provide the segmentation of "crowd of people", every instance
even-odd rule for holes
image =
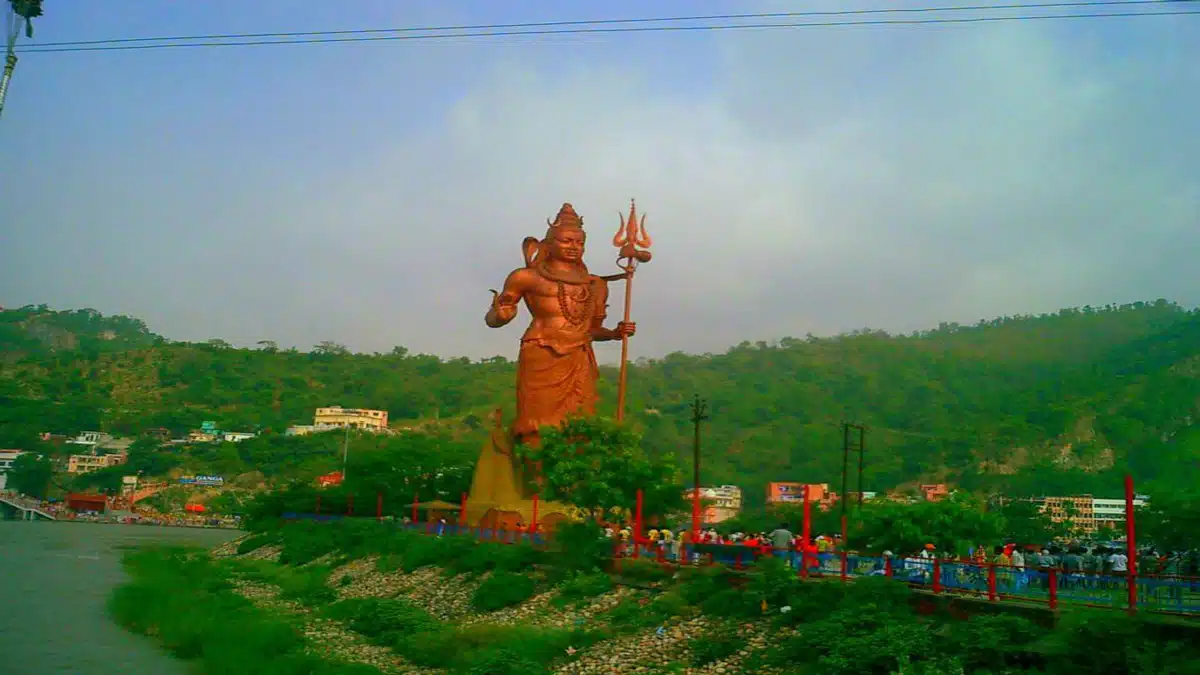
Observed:
[[[874,557],[848,552],[854,559],[855,573],[860,573],[862,564],[873,566],[867,573],[913,574],[929,574],[934,560],[982,568],[992,565],[999,569],[1001,577],[1011,577],[1017,585],[1025,570],[1045,572],[1053,569],[1061,573],[1064,584],[1092,584],[1087,579],[1121,577],[1129,571],[1129,558],[1123,546],[1114,544],[1089,544],[1073,542],[1065,545],[1049,544],[1044,546],[1007,544],[990,546],[982,545],[971,546],[965,553],[940,551],[931,543],[898,556],[890,550]],[[810,569],[841,568],[840,555],[845,549],[841,537],[821,534],[806,542],[785,523],[770,532],[736,532],[723,534],[714,529],[701,530],[696,538],[696,544],[730,547],[721,558],[739,557],[737,547],[747,548],[752,557],[771,555],[785,559],[792,566],[798,568],[807,562]],[[1138,552],[1138,569],[1141,576],[1200,577],[1200,550],[1160,552],[1152,548],[1144,548]],[[690,529],[652,528],[645,531],[641,545],[643,550],[674,561],[681,561],[692,538]],[[635,545],[633,529],[626,525],[615,525],[606,529],[606,536],[619,542],[614,547],[625,555],[631,554]]]

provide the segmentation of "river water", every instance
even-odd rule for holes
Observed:
[[[184,544],[213,546],[238,536],[238,531],[39,521],[0,521],[0,675],[188,675],[188,666],[159,650],[151,640],[127,632],[107,618],[106,603],[110,591],[126,579],[119,560],[125,549],[146,544]]]

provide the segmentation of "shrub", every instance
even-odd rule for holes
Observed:
[[[577,605],[585,602],[589,599],[602,595],[612,590],[613,582],[610,576],[602,572],[595,572],[591,573],[576,573],[560,586],[558,595],[554,599],[555,604],[561,606],[573,604]]]
[[[421,608],[406,599],[363,598],[343,600],[332,605],[325,610],[325,615],[344,623],[352,630],[383,644],[395,644],[401,639],[410,635],[434,631],[439,628],[439,622]]]
[[[240,542],[237,547],[236,552],[240,556],[256,550],[265,546],[276,542],[278,538],[275,533],[265,533],[263,534],[255,535],[248,537]]]
[[[732,628],[724,627],[699,637],[692,639],[689,643],[692,655],[691,660],[693,667],[703,667],[715,662],[729,658],[738,652],[743,645],[743,640]]]
[[[476,590],[472,598],[472,604],[476,609],[486,612],[494,611],[518,604],[533,596],[535,589],[535,582],[530,577],[512,572],[496,572],[482,583]]]
[[[117,622],[135,632],[153,637],[178,658],[199,660],[204,672],[216,675],[259,673],[274,675],[379,675],[379,670],[369,666],[332,663],[306,652],[306,640],[291,621],[258,608],[232,590],[228,578],[234,567],[216,564],[203,553],[163,549],[142,549],[125,554],[124,563],[131,580],[115,590],[109,600],[109,611]]]
[[[456,675],[542,675],[548,673],[551,665],[557,660],[564,658],[568,647],[584,648],[595,642],[597,636],[589,632],[539,628],[524,626],[506,626],[478,624],[467,627],[445,628],[437,631],[415,634],[400,641],[396,649],[411,662],[416,665],[445,670]]]

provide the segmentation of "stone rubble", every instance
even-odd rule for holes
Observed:
[[[558,607],[554,602],[557,590],[538,594],[523,604],[486,614],[473,610],[470,598],[487,576],[447,576],[440,568],[423,568],[408,574],[400,570],[379,572],[377,556],[352,560],[335,569],[327,581],[341,598],[405,597],[443,621],[453,621],[462,626],[483,624],[544,626],[568,629],[593,627],[604,622],[603,614],[625,599],[649,596],[645,591],[623,586],[575,606]],[[701,667],[690,666],[690,641],[726,624],[706,616],[691,618],[674,618],[660,629],[656,628],[609,639],[583,650],[553,672],[559,675],[628,675],[670,673],[682,675],[748,675],[746,657],[767,647],[768,628],[764,622],[742,624],[736,629],[745,646],[730,657]],[[268,584],[234,580],[237,591],[260,606],[303,618],[304,630],[316,652],[342,660],[373,665],[388,675],[430,675],[434,672],[414,666],[386,648],[372,644],[335,621],[316,616],[310,608],[278,598],[278,589]],[[277,561],[280,548],[271,546],[240,556],[245,559]],[[221,552],[236,551],[236,542],[229,542]],[[772,675],[761,669],[753,675]]]

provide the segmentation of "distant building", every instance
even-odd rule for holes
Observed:
[[[6,489],[7,472],[9,471],[17,458],[26,452],[18,449],[2,449],[0,452],[0,490]]]
[[[796,482],[774,482],[768,483],[767,492],[767,504],[803,503],[805,486],[807,485],[810,504],[826,510],[838,501],[838,496],[836,492],[831,491],[828,483],[812,484],[807,484]],[[864,498],[868,493],[864,493]],[[873,497],[875,493],[870,493]]]
[[[112,454],[82,454],[69,456],[67,466],[67,472],[71,474],[83,474],[101,469],[124,464],[127,458],[126,453],[114,453]]]
[[[238,442],[256,437],[257,433],[247,432],[222,432],[222,439],[227,442]]]
[[[317,477],[317,485],[322,488],[340,485],[343,481],[343,473],[340,471],[335,471],[331,473]]]
[[[936,502],[944,498],[950,494],[950,490],[946,484],[925,484],[918,487],[925,501]]]
[[[1092,505],[1093,516],[1096,529],[1107,527],[1121,531],[1125,528],[1126,516],[1126,505],[1124,499],[1092,498]],[[1133,503],[1134,508],[1142,508],[1149,500],[1144,496],[1135,496]]]
[[[317,431],[316,427],[312,425],[295,425],[287,428],[285,431],[285,436],[304,436],[313,433]]]
[[[1074,496],[1049,496],[1030,499],[1035,504],[1056,523],[1069,521],[1074,528],[1084,534],[1092,534],[1101,528],[1110,528],[1121,531],[1124,526],[1126,518],[1126,507],[1124,498],[1096,498],[1090,495],[1078,495]],[[1133,504],[1136,509],[1143,506],[1149,501],[1144,495],[1134,497]]]
[[[192,430],[187,437],[188,442],[195,443],[209,443],[217,441],[217,435],[202,430]]]
[[[121,492],[122,496],[127,498],[131,496],[137,489],[139,478],[137,475],[128,475],[122,477],[122,488]]]
[[[113,437],[109,434],[97,431],[84,431],[74,438],[65,442],[70,445],[82,446],[87,449],[95,449],[100,445],[113,440]]]
[[[356,429],[384,431],[388,430],[388,412],[383,410],[361,409],[346,409],[339,406],[316,408],[313,425],[318,431],[322,430],[347,427]]]
[[[742,507],[742,491],[740,487],[732,485],[726,485],[717,487],[700,487],[700,498],[710,503],[703,506],[702,521],[707,524],[719,523],[737,516]],[[689,490],[685,492],[685,499],[691,499],[693,490]]]

